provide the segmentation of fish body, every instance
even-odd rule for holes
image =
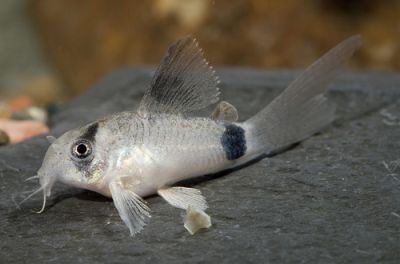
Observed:
[[[235,135],[242,143],[241,153],[232,153],[226,134],[230,127],[236,127],[237,130],[244,131],[238,123],[229,122],[200,117],[184,118],[174,115],[162,114],[151,117],[142,117],[134,112],[123,112],[111,116],[105,119],[90,124],[83,128],[81,139],[91,140],[96,147],[95,154],[91,162],[74,162],[76,170],[84,171],[87,180],[81,181],[77,180],[74,186],[95,191],[107,196],[111,196],[108,185],[117,177],[125,179],[125,183],[132,185],[131,190],[143,197],[156,193],[159,189],[179,181],[200,175],[213,173],[234,166],[246,152],[246,141],[244,133]],[[95,134],[88,137],[86,131],[95,130]],[[64,183],[71,184],[71,178],[66,178]]]
[[[94,191],[112,198],[121,218],[130,230],[131,235],[140,232],[150,216],[150,210],[142,197],[157,193],[173,206],[182,209],[205,210],[207,206],[206,200],[198,189],[172,185],[182,180],[219,171],[237,166],[265,153],[273,153],[311,136],[332,122],[334,118],[335,107],[324,95],[327,84],[336,74],[338,70],[351,56],[361,41],[359,36],[354,36],[342,42],[310,66],[301,74],[276,98],[268,105],[249,119],[239,123],[237,109],[227,102],[221,101],[209,117],[201,117],[195,112],[218,102],[220,93],[218,87],[219,81],[214,71],[207,63],[196,41],[189,37],[179,40],[169,48],[139,106],[137,111],[117,113],[76,129],[70,130],[57,139],[53,139],[37,175],[41,186],[34,194],[42,190],[44,199],[41,212],[55,182],[60,181],[69,185]]]

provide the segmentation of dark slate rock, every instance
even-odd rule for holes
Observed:
[[[41,195],[36,196],[18,209],[16,205],[28,191],[38,187],[37,182],[24,182],[25,178],[34,175],[40,164],[48,144],[43,136],[15,145],[0,148],[0,263],[168,263],[266,263],[400,263],[400,165],[400,132],[400,75],[382,72],[361,72],[342,75],[331,87],[329,95],[338,105],[337,121],[323,132],[283,153],[267,159],[263,159],[239,170],[204,177],[195,183],[208,199],[213,225],[210,230],[192,236],[183,228],[182,212],[169,206],[159,197],[151,197],[147,199],[153,211],[153,217],[142,233],[132,238],[116,212],[111,200],[94,193],[59,185],[55,189],[44,214],[32,213],[41,207]],[[137,106],[145,88],[149,83],[152,71],[147,68],[121,70],[114,72],[67,106],[51,120],[52,134],[59,135],[68,129],[85,124],[105,115]],[[247,69],[221,69],[223,98],[237,107],[243,120],[272,100],[293,78],[298,72],[284,71],[262,71]]]

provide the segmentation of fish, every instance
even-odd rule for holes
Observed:
[[[41,167],[33,178],[39,180],[40,187],[25,199],[43,191],[43,204],[39,213],[44,211],[47,199],[56,181],[71,186],[96,192],[112,199],[121,219],[129,229],[131,237],[140,232],[148,222],[152,212],[144,198],[150,195],[157,194],[173,207],[204,212],[208,207],[207,201],[198,188],[175,185],[184,180],[237,167],[266,154],[279,153],[295,143],[305,140],[328,126],[335,119],[335,104],[329,101],[325,95],[329,83],[361,44],[361,36],[355,35],[340,43],[304,70],[285,90],[263,109],[245,121],[239,121],[238,111],[232,104],[220,100],[219,80],[213,68],[208,64],[196,39],[190,36],[178,40],[170,46],[157,69],[136,111],[126,111],[113,114],[67,132],[57,138],[49,136],[50,145],[44,157]],[[215,104],[215,110],[208,116],[200,115],[199,111]]]

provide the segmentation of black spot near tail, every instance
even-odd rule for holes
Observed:
[[[242,128],[236,125],[232,124],[227,124],[229,125],[225,125],[225,130],[221,138],[221,143],[225,152],[226,158],[229,160],[234,160],[239,158],[243,156],[246,152],[247,147],[246,145],[245,130]]]

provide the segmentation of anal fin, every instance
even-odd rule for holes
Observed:
[[[118,181],[112,181],[109,186],[110,190],[114,203],[114,204],[118,211],[121,218],[128,227],[132,236],[138,233],[142,230],[146,223],[147,218],[151,217],[149,208],[145,202],[142,198],[132,191],[124,187],[122,183]]]
[[[189,206],[196,209],[200,210],[204,210],[208,208],[207,202],[206,201],[200,190],[194,188],[180,187],[172,187],[158,190],[158,194],[171,205],[178,208],[186,210]]]

